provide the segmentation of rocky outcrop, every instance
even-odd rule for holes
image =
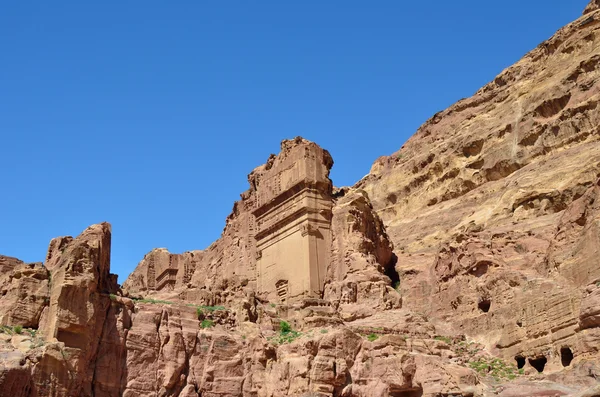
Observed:
[[[120,289],[110,271],[110,224],[93,225],[76,238],[62,236],[51,241],[45,264],[26,264],[14,258],[0,257],[0,396],[52,396],[257,396],[467,396],[594,395],[600,374],[600,327],[599,206],[600,198],[599,89],[598,3],[592,0],[583,17],[565,27],[468,99],[462,100],[427,121],[397,153],[377,160],[368,175],[351,188],[334,189],[328,174],[334,162],[327,151],[301,137],[281,142],[281,152],[248,174],[249,188],[236,203],[220,238],[205,250],[174,254],[162,248],[150,251]]]
[[[49,272],[39,263],[26,264],[15,258],[0,256],[0,305],[3,309],[0,312],[0,325],[9,325],[16,324],[37,329],[42,311],[47,306],[49,299]]]
[[[334,205],[332,223],[333,237],[331,261],[327,269],[329,282],[325,286],[324,299],[330,301],[340,314],[342,319],[347,321],[370,316],[377,310],[401,308],[401,295],[394,287],[398,288],[399,279],[394,267],[396,258],[382,222],[373,210],[365,191],[343,189],[338,192],[339,197]]]
[[[13,385],[14,378],[4,372],[0,389],[9,391],[14,396],[47,396],[92,395],[99,382],[95,382],[99,347],[105,329],[111,303],[110,294],[117,292],[116,276],[110,273],[110,224],[104,223],[87,228],[78,238],[64,237],[54,239],[50,244],[45,266],[17,264],[9,275],[16,291],[34,291],[42,297],[29,293],[22,293],[15,306],[3,306],[1,311],[4,323],[9,326],[2,329],[3,333],[12,336],[5,342],[10,342],[12,348],[5,346],[2,361],[10,373],[19,374],[18,388]],[[28,310],[17,311],[19,305],[28,306]]]
[[[597,354],[597,328],[585,328],[581,324],[594,324],[594,313],[589,307],[594,295],[587,291],[600,280],[600,269],[597,265],[600,234],[598,230],[597,202],[600,159],[598,98],[600,94],[597,83],[600,48],[595,38],[598,33],[596,2],[591,2],[584,17],[566,26],[469,98],[462,100],[428,120],[398,152],[375,161],[370,174],[356,185],[367,192],[395,247],[404,307],[424,313],[447,334],[464,334],[485,344],[489,350],[515,363],[524,362],[524,371],[530,373],[559,371]]]
[[[584,15],[592,12],[596,10],[600,9],[600,1],[596,0],[591,0],[584,10]]]

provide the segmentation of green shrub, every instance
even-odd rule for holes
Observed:
[[[285,321],[280,321],[280,332],[284,333],[288,333],[292,331],[292,329],[289,323]]]
[[[111,300],[111,301],[115,301],[117,298],[118,297],[114,294],[109,294],[109,296]]]
[[[203,319],[201,323],[201,328],[205,329],[210,328],[212,328],[214,325],[214,321],[206,319]]]
[[[323,334],[328,333],[328,330],[326,329],[322,329],[320,332]]]
[[[378,339],[379,336],[378,335],[374,333],[369,333],[371,334],[367,335],[367,339],[372,342]]]
[[[267,339],[268,340],[276,344],[290,343],[302,335],[300,332],[293,330],[288,322],[281,320],[279,326],[280,324],[280,330],[278,335]]]
[[[13,331],[17,334],[21,334],[23,329],[22,327],[23,326],[17,325],[13,327]]]
[[[270,306],[270,307],[275,308],[276,306],[276,304],[275,303],[271,303]]]

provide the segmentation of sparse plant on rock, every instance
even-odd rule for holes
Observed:
[[[214,327],[214,321],[208,319],[204,319],[203,321],[202,319],[201,325],[200,325],[202,329],[205,329]]]
[[[286,321],[281,320],[279,325],[280,329],[279,333],[275,336],[267,339],[268,340],[275,344],[281,344],[290,343],[302,335],[300,332],[293,330],[290,324]]]
[[[523,373],[514,366],[505,363],[502,359],[493,357],[482,357],[477,360],[469,362],[469,367],[473,369],[482,376],[492,376],[497,382],[503,379],[514,380],[518,375]]]
[[[135,302],[143,303],[158,304],[165,304],[170,305],[174,303],[170,301],[169,301],[153,299],[154,298],[133,298],[131,299]]]
[[[452,344],[452,339],[450,337],[442,336],[437,336],[433,339],[437,340],[442,341],[449,345]]]

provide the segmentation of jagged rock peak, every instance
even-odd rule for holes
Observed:
[[[600,0],[591,0],[584,10],[583,15],[584,13],[584,15],[599,9],[600,7]]]

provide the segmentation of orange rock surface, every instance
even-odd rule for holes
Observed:
[[[160,247],[147,254],[121,287],[110,271],[111,228],[108,222],[91,226],[78,236],[52,239],[45,264],[28,264],[0,255],[0,397],[93,396],[267,397],[286,396],[589,396],[600,395],[600,92],[599,3],[593,0],[582,17],[563,28],[468,99],[464,99],[428,120],[397,153],[377,160],[368,175],[352,187],[334,188],[328,174],[334,162],[327,151],[301,137],[281,142],[281,152],[248,174],[249,187],[236,202],[220,239],[205,249],[176,255]]]

